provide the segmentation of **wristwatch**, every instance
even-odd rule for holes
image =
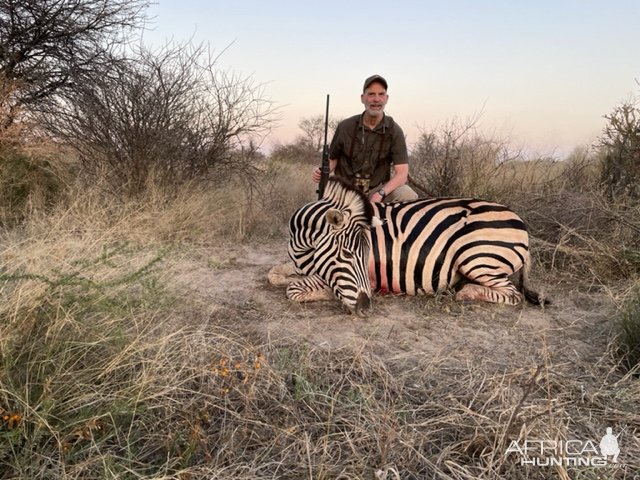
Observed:
[[[378,190],[377,193],[380,194],[382,198],[384,198],[386,194],[384,188],[382,188]]]

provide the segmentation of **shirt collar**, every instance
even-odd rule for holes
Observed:
[[[389,128],[389,120],[385,112],[383,112],[383,118],[381,122],[372,130],[375,132],[380,132],[384,133],[387,131],[385,130]],[[364,124],[363,119],[365,112],[363,112],[360,116],[358,120],[358,122],[363,130],[364,130],[365,125]]]

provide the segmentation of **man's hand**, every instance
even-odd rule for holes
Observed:
[[[370,199],[371,203],[380,203],[383,201],[383,197],[377,192],[376,192],[370,196]]]
[[[320,166],[314,168],[312,178],[315,183],[319,183],[321,179],[322,175],[322,170]],[[334,171],[336,168],[337,164],[337,160],[333,159],[329,159],[329,174],[331,175]]]
[[[315,183],[319,183],[322,175],[322,172],[320,167],[315,167],[313,171],[313,180]]]

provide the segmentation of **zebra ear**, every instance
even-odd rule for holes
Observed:
[[[338,228],[342,226],[344,222],[344,216],[339,210],[335,209],[329,209],[325,215],[327,222],[334,227]]]
[[[384,222],[378,217],[376,216],[374,216],[372,217],[371,228],[376,228],[382,226]]]

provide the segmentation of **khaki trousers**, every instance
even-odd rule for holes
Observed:
[[[385,196],[383,200],[384,203],[392,203],[397,202],[410,201],[418,199],[417,193],[409,186],[405,184],[397,188],[392,192]],[[381,187],[373,189],[369,192],[369,197],[376,193]]]

